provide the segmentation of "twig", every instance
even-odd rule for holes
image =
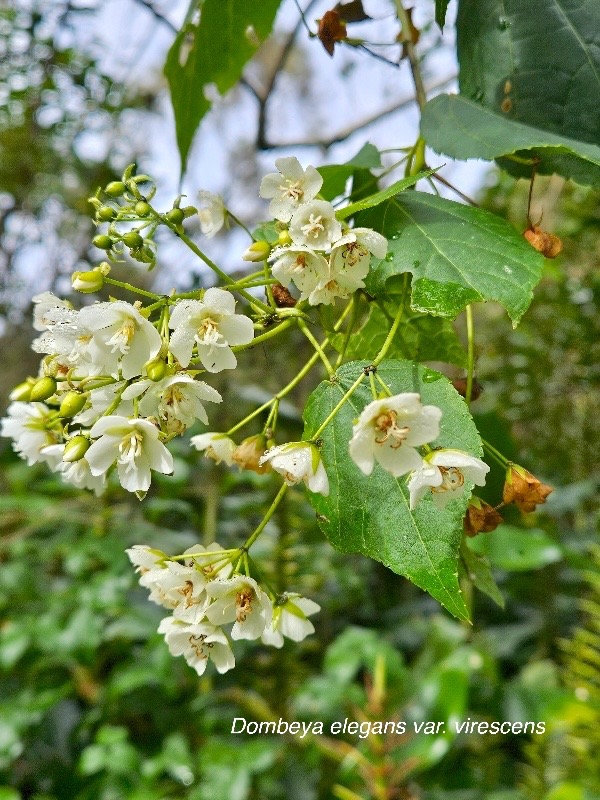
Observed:
[[[465,194],[451,183],[445,178],[438,173],[433,173],[431,177],[441,183],[448,188],[453,191],[462,199],[471,205],[475,207],[479,207],[478,203]]]
[[[156,19],[168,27],[173,33],[177,34],[179,31],[177,27],[173,23],[160,13],[150,0],[136,0],[139,4],[146,8]]]
[[[414,44],[411,37],[411,23],[409,15],[403,5],[402,0],[396,0],[396,5],[398,17],[402,27],[402,42],[404,49],[409,61],[415,87],[417,103],[422,110],[427,101],[427,97],[423,82],[418,58]]]

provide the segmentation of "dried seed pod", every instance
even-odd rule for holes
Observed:
[[[467,536],[473,537],[483,532],[490,532],[496,529],[503,520],[501,516],[496,509],[476,496],[472,496],[464,518],[464,531]]]
[[[561,251],[563,246],[561,240],[558,236],[546,232],[537,226],[531,225],[523,233],[524,238],[539,252],[540,252],[547,258],[551,259],[556,257]]]
[[[452,384],[461,396],[466,397],[467,381],[467,377],[453,379]],[[480,397],[484,389],[481,383],[474,377],[472,382],[471,395],[471,400],[474,401]]]
[[[347,38],[346,24],[341,20],[339,12],[335,10],[328,10],[318,22],[318,31],[317,35],[327,53],[331,56],[333,56],[336,42],[342,41]]]
[[[523,467],[511,464],[507,470],[503,494],[504,504],[515,503],[522,512],[531,512],[535,510],[536,506],[545,502],[548,496],[554,489],[543,483]]]
[[[271,289],[275,302],[278,307],[293,307],[296,305],[297,301],[291,294],[288,289],[280,284],[274,284]]]

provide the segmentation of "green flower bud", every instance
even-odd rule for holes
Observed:
[[[288,230],[284,230],[279,233],[278,242],[279,246],[286,246],[292,243],[292,240],[289,234]]]
[[[247,249],[242,256],[242,259],[251,262],[261,262],[267,258],[271,250],[270,244],[264,240],[260,240],[252,243]]]
[[[36,381],[31,379],[16,386],[11,392],[9,396],[9,400],[24,402],[29,402],[32,388]]]
[[[86,404],[88,395],[86,394],[72,390],[68,392],[62,399],[59,411],[60,416],[66,418],[71,418],[80,412]]]
[[[72,287],[77,291],[84,293],[91,293],[99,291],[102,287],[104,283],[104,277],[101,271],[95,270],[89,271],[77,271],[72,274]]]
[[[129,231],[123,235],[123,241],[126,246],[130,248],[140,248],[143,244],[143,240],[140,234],[136,231]]]
[[[109,221],[113,219],[116,215],[116,211],[109,206],[101,206],[96,213],[97,218],[102,221]]]
[[[57,383],[53,377],[46,376],[37,380],[31,390],[30,397],[30,402],[40,402],[49,398],[56,393]]]
[[[146,363],[144,369],[149,379],[155,382],[162,380],[165,376],[167,372],[167,365],[163,359],[159,358],[156,358]]]
[[[108,184],[105,189],[105,193],[112,197],[118,197],[124,194],[126,187],[124,183],[120,181],[113,181]]]
[[[144,201],[138,201],[135,205],[134,210],[136,215],[140,217],[145,217],[150,214],[152,209],[148,203]]]
[[[188,218],[192,216],[198,212],[197,208],[193,206],[187,206],[182,209],[184,214],[184,218]]]
[[[89,448],[91,443],[87,437],[81,434],[79,434],[70,439],[66,445],[63,454],[63,461],[69,463],[79,461],[85,454]]]
[[[96,235],[92,240],[92,244],[96,247],[107,251],[111,249],[112,245],[112,240],[108,235],[104,234]]]
[[[185,218],[185,215],[183,210],[179,208],[172,208],[166,215],[166,219],[170,222],[176,225],[181,225],[181,224]]]

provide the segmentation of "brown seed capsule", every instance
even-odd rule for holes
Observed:
[[[519,465],[510,465],[507,471],[503,494],[504,504],[515,503],[522,512],[531,512],[535,510],[537,505],[545,502],[548,496],[554,489],[543,483],[529,472]]]
[[[343,41],[347,36],[346,25],[340,18],[339,12],[333,10],[328,10],[318,22],[318,30],[317,35],[327,53],[331,56],[333,56],[336,42]]]
[[[501,516],[496,509],[476,496],[472,496],[463,522],[465,534],[472,538],[482,532],[490,532],[496,529],[503,520]]]
[[[532,225],[523,232],[524,237],[537,251],[542,253],[547,258],[551,259],[556,257],[561,251],[563,246],[561,239],[557,236],[546,232],[537,226]]]
[[[270,471],[271,467],[269,463],[262,465],[259,464],[259,460],[264,454],[267,448],[266,438],[261,434],[246,438],[235,449],[232,454],[232,460],[243,469],[247,469],[263,474]]]
[[[272,287],[272,292],[275,302],[278,307],[293,307],[296,305],[297,301],[291,294],[288,289],[279,284],[274,284]]]
[[[453,386],[461,396],[466,397],[467,382],[467,378],[458,378],[452,381]],[[474,377],[472,382],[471,393],[471,400],[475,401],[480,397],[484,389],[480,382]]]

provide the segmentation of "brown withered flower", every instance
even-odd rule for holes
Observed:
[[[503,519],[494,507],[490,505],[476,496],[472,496],[464,518],[464,531],[467,536],[473,537],[483,532],[490,532],[494,530],[502,523]]]
[[[232,456],[233,461],[242,469],[246,469],[254,471],[259,474],[264,474],[270,471],[271,467],[269,463],[259,465],[259,460],[268,448],[265,436],[261,434],[257,434],[243,440],[234,450]]]
[[[346,23],[341,20],[340,15],[337,10],[328,10],[318,22],[318,30],[317,35],[327,53],[333,57],[336,43],[345,40],[347,37]]]
[[[293,307],[297,304],[297,300],[292,296],[288,289],[278,283],[272,286],[272,292],[275,302],[278,307]]]
[[[531,512],[535,510],[536,506],[545,502],[548,496],[554,489],[543,483],[521,466],[511,464],[507,470],[503,494],[504,504],[515,503],[522,512]]]
[[[539,252],[549,259],[553,259],[561,252],[563,247],[561,239],[557,236],[546,232],[536,225],[531,224],[523,233],[524,238]]]

